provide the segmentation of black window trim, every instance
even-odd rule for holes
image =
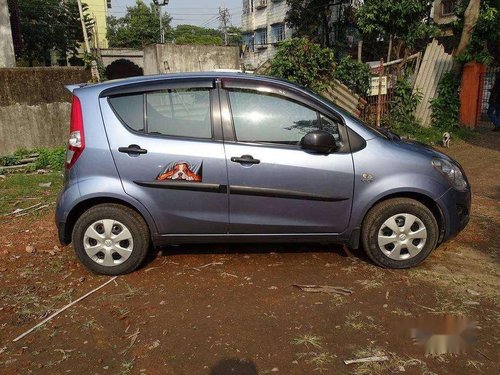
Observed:
[[[262,82],[239,79],[223,79],[221,91],[223,100],[221,100],[221,112],[227,111],[230,117],[223,122],[224,136],[224,142],[229,143],[244,145],[281,148],[285,149],[302,150],[299,145],[289,145],[280,143],[264,142],[246,142],[237,140],[230,100],[229,95],[229,91],[233,89],[238,90],[247,90],[276,95],[285,99],[291,100],[316,112],[320,124],[320,114],[332,120],[336,120],[339,126],[339,134],[341,147],[335,152],[336,154],[351,153],[348,139],[347,128],[341,115],[337,113],[325,108],[318,103],[316,99],[310,97],[305,94],[283,86],[270,82]]]
[[[143,82],[139,85],[128,85],[125,87],[120,86],[118,90],[104,90],[99,97],[105,97],[108,104],[115,116],[119,120],[126,130],[138,136],[166,139],[179,140],[204,141],[204,142],[213,141],[222,141],[222,137],[219,94],[214,81],[216,79],[210,79],[211,84],[209,86],[206,80],[190,80],[183,82],[163,82],[160,84],[145,85]],[[147,117],[147,94],[152,93],[178,89],[182,90],[197,89],[203,89],[207,89],[209,93],[209,98],[211,129],[211,137],[207,138],[169,135],[165,134],[153,134],[148,132]],[[143,96],[143,131],[138,131],[130,127],[117,112],[109,100],[114,97],[137,95],[139,94]]]

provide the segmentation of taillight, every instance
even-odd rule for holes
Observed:
[[[70,126],[70,135],[68,141],[66,156],[66,161],[65,165],[67,169],[70,169],[75,163],[83,151],[85,147],[85,142],[83,124],[82,112],[80,100],[75,96],[73,96],[72,101],[71,113]]]

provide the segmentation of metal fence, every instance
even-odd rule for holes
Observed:
[[[493,129],[494,126],[490,119],[488,118],[487,113],[489,106],[489,101],[491,93],[491,90],[495,81],[496,76],[500,73],[500,67],[488,67],[485,73],[480,73],[480,80],[477,110],[476,123],[476,127],[489,129]]]

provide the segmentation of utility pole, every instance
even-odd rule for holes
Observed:
[[[219,14],[218,19],[220,22],[221,28],[223,32],[224,36],[224,44],[227,46],[229,44],[228,37],[228,25],[230,22],[230,14],[228,8],[225,8],[219,7]]]
[[[168,5],[169,1],[170,0],[153,0],[153,3],[157,6],[159,14],[160,35],[160,43],[163,44],[165,43],[164,31],[163,26],[162,16],[161,7],[164,6]]]
[[[77,1],[82,28],[84,38],[85,48],[85,52],[89,54],[91,54],[90,45],[89,45],[87,29],[86,27],[81,0],[77,0]],[[91,70],[92,78],[98,82],[100,81],[100,77],[97,65],[97,63],[94,58],[93,58],[91,62]]]

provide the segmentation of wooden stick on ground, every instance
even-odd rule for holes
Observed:
[[[115,276],[110,279],[98,287],[92,290],[86,294],[82,296],[76,300],[68,304],[51,315],[30,329],[14,339],[13,342],[16,342],[44,324],[70,307],[84,299],[113,281],[118,277],[116,276]]]
[[[347,365],[356,363],[375,362],[386,361],[390,359],[386,356],[372,356],[374,357],[360,358],[361,359],[344,360],[344,363]]]

